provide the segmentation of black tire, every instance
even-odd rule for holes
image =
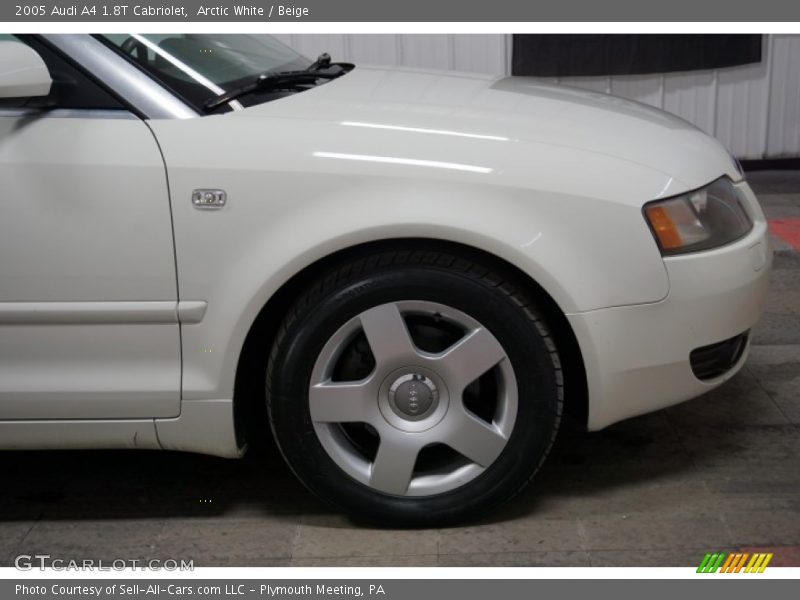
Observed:
[[[553,339],[535,301],[515,274],[479,256],[459,251],[459,255],[435,250],[382,251],[369,256],[348,259],[332,266],[299,296],[279,329],[272,350],[267,372],[268,411],[275,439],[290,468],[313,493],[355,517],[394,526],[439,526],[484,516],[492,508],[516,495],[532,478],[546,457],[557,433],[563,406],[563,382],[559,358]],[[316,434],[309,407],[309,388],[312,368],[326,342],[342,324],[372,307],[402,300],[422,300],[450,306],[484,324],[501,345],[513,367],[518,393],[517,415],[504,449],[489,467],[471,481],[451,491],[423,497],[400,496],[380,492],[352,478],[333,461]]]

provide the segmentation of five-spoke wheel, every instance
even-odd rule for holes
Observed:
[[[273,433],[288,463],[310,490],[361,517],[407,524],[430,524],[458,520],[511,496],[528,481],[544,459],[558,427],[562,398],[558,355],[533,301],[508,273],[446,253],[430,251],[416,261],[413,254],[395,252],[339,264],[302,295],[281,328],[268,368],[268,401]]]
[[[366,310],[343,325],[325,345],[313,369],[309,394],[310,413],[320,442],[337,465],[356,480],[379,491],[398,495],[419,496],[449,491],[476,477],[500,455],[513,429],[516,417],[518,397],[513,368],[501,345],[488,329],[464,313],[446,305],[421,301],[404,301],[384,304]],[[350,344],[363,335],[366,340],[375,365],[367,376],[358,380],[337,380],[334,375]],[[428,339],[456,330],[463,334],[454,343],[437,352],[424,351],[416,345],[405,319],[427,321]],[[497,369],[491,398],[483,397],[483,404],[492,403],[492,414],[485,419],[469,409],[464,392],[492,369]],[[452,450],[449,462],[427,471],[418,461],[421,450],[442,445]],[[342,424],[363,424],[375,435],[374,455],[349,438]]]

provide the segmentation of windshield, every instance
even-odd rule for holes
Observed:
[[[98,37],[156,79],[199,111],[207,100],[231,90],[265,72],[298,70],[307,68],[312,62],[269,35],[219,34],[105,34]],[[264,94],[252,94],[237,100],[244,106],[254,105],[286,94],[265,92]]]

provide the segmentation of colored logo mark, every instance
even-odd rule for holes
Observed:
[[[773,557],[773,553],[732,553],[728,554],[724,553],[706,553],[696,572],[701,573],[737,573],[741,572],[746,573],[763,573],[766,568]]]

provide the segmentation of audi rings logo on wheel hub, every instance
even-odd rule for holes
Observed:
[[[393,382],[389,389],[389,400],[392,410],[399,416],[408,420],[422,420],[432,413],[437,408],[439,397],[439,392],[434,382],[424,375],[416,373],[410,373],[400,377]]]

